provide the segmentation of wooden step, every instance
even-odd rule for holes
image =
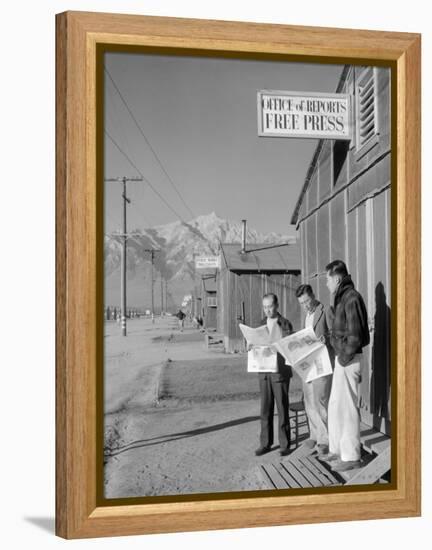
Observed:
[[[259,464],[259,472],[266,485],[271,489],[306,488],[328,486],[341,485],[341,481],[330,471],[330,469],[318,461],[316,457],[312,456],[302,456],[294,457],[291,455],[285,460],[273,463]]]
[[[371,484],[377,483],[383,475],[387,473],[391,468],[391,448],[389,444],[385,449],[378,454],[363,467],[355,472],[346,483],[346,485]]]
[[[379,454],[385,450],[390,446],[391,440],[389,436],[380,432],[374,428],[363,423],[362,422],[360,426],[361,436],[361,441],[363,448],[367,451],[371,453]]]

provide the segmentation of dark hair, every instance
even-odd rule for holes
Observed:
[[[274,304],[278,305],[278,298],[276,294],[272,293],[266,293],[263,297],[263,301],[266,298],[272,298]]]
[[[341,260],[335,260],[331,262],[325,268],[327,272],[329,272],[330,276],[339,275],[343,277],[348,275],[348,271],[345,263]]]
[[[304,294],[308,294],[310,296],[314,296],[314,293],[312,288],[311,285],[307,284],[301,284],[296,290],[295,294],[297,298],[298,298]]]

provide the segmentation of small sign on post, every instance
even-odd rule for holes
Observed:
[[[284,137],[351,140],[352,136],[352,130],[350,98],[350,94],[334,93],[318,93],[262,90],[257,93],[258,127],[258,135],[262,137]]]
[[[220,267],[220,256],[196,256],[195,259],[195,265],[196,269],[219,269]]]

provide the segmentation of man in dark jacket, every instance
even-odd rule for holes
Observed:
[[[270,451],[273,443],[273,433],[274,405],[276,400],[278,416],[278,430],[280,450],[280,456],[289,455],[290,449],[289,397],[289,385],[292,374],[291,366],[285,364],[285,358],[277,352],[277,361],[278,373],[259,373],[261,430],[260,439],[260,446],[254,453],[259,456]],[[270,292],[263,297],[263,309],[266,317],[262,320],[261,324],[266,324],[270,334],[270,342],[275,342],[293,332],[292,324],[278,312],[278,297]]]
[[[330,453],[328,459],[338,460],[332,467],[334,471],[343,471],[359,467],[361,463],[360,458],[360,413],[358,404],[359,390],[359,384],[361,380],[361,370],[362,348],[368,345],[370,340],[369,333],[367,311],[362,297],[356,290],[344,262],[336,260],[326,266],[327,276],[327,285],[334,298],[333,308],[334,312],[333,324],[331,331],[331,342],[336,354],[335,367],[329,403],[328,415],[329,445]]]

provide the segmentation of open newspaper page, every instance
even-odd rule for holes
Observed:
[[[239,327],[242,333],[248,344],[256,346],[266,346],[270,345],[270,337],[268,329],[266,325],[263,325],[257,328],[252,328],[246,325],[240,323]]]
[[[304,329],[282,339],[274,344],[277,350],[284,356],[286,363],[291,365],[305,382],[309,382],[320,377],[333,373],[330,360],[326,346],[317,337],[311,326]]]
[[[278,369],[277,364],[277,352],[269,346],[254,346],[248,353],[248,364],[247,371],[252,373],[267,372],[277,372]]]
[[[252,373],[265,372],[277,372],[277,354],[274,348],[270,347],[270,337],[268,329],[266,325],[261,326],[257,328],[252,328],[242,324],[239,324],[242,333],[248,344],[254,347],[248,351],[248,362],[247,371]]]

